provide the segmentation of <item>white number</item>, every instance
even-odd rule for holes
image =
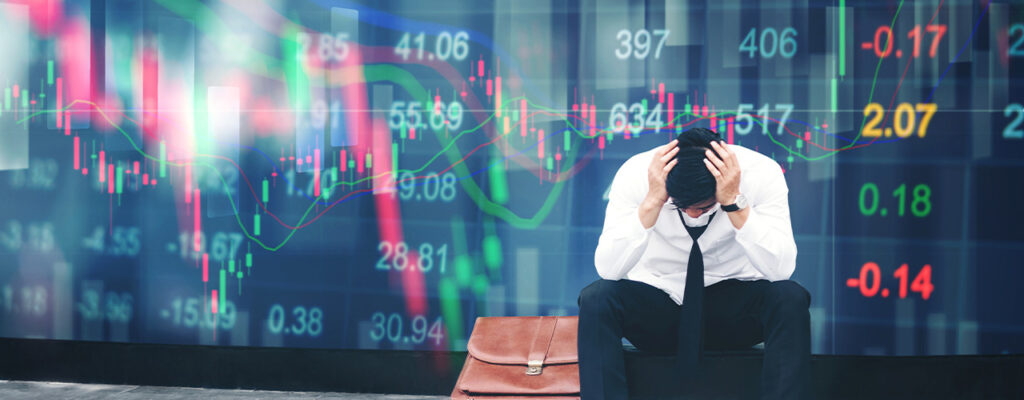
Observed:
[[[437,37],[435,43],[435,52],[437,56],[440,60],[446,60],[450,57],[452,49],[452,35],[446,31],[442,31]]]
[[[775,28],[769,27],[763,29],[758,43],[760,47],[760,54],[762,58],[773,58],[777,52],[785,58],[791,58],[797,53],[797,43],[794,37],[797,35],[797,31],[791,27],[783,29],[780,37]],[[739,46],[739,52],[748,52],[748,57],[753,59],[755,54],[758,50],[758,46],[755,42],[756,32],[757,28],[751,28]]]
[[[429,243],[422,243],[418,249],[419,263],[410,263],[410,258],[408,255],[409,246],[403,241],[395,244],[385,241],[381,241],[378,246],[378,250],[382,253],[375,266],[375,270],[387,270],[394,269],[399,271],[403,271],[407,268],[418,268],[423,273],[431,271],[436,263],[440,263],[440,272],[443,274],[446,270],[447,244],[443,244],[435,250],[434,246]]]
[[[441,341],[444,337],[444,332],[442,323],[442,319],[443,318],[439,317],[431,327],[429,333],[429,337],[435,339],[435,345],[440,345]]]
[[[268,319],[268,328],[270,332],[276,334],[280,334],[283,328],[284,324],[284,308],[280,304],[276,304],[271,307],[270,313]]]
[[[443,104],[435,104],[432,110],[430,110],[430,114],[429,123],[431,128],[436,131],[439,131],[443,129],[445,125],[445,115],[444,111],[445,107]]]
[[[423,184],[417,184],[413,174],[408,171],[403,171],[398,178],[399,196],[401,200],[418,200],[433,201],[439,199],[445,202],[449,202],[453,201],[457,193],[455,184],[457,180],[453,172],[447,172],[439,177],[435,173],[431,172],[426,173],[426,178],[421,180]],[[417,187],[423,187],[422,191],[418,196],[417,191]]]
[[[450,32],[446,31],[442,31],[436,36],[434,49],[436,56],[440,60],[445,61],[451,58],[458,61],[464,60],[468,54],[469,48],[468,42],[469,36],[466,31],[458,31],[454,35]],[[394,53],[402,57],[403,60],[408,60],[411,51],[410,46],[410,39],[418,48],[417,59],[422,61],[426,32],[421,32],[413,38],[411,33],[404,33],[395,47]]]
[[[375,312],[371,317],[370,321],[372,322],[373,326],[369,333],[370,338],[375,341],[380,341],[386,339],[394,343],[399,343],[403,342],[403,336],[404,332],[403,327],[404,318],[401,314],[397,313],[386,314],[382,312]],[[412,316],[412,335],[405,338],[416,344],[422,344],[427,338],[431,338],[435,340],[435,344],[439,346],[444,337],[444,329],[442,317],[438,317],[432,325],[428,328],[428,324],[427,317],[422,315]]]
[[[428,176],[425,180],[423,193],[424,197],[427,201],[432,201],[436,199],[440,189],[440,178],[436,174]],[[433,190],[430,189],[433,185]]]
[[[785,111],[782,117],[779,121],[779,123],[777,131],[777,135],[782,135],[785,129],[785,125],[791,112],[795,106],[792,104],[775,104],[775,110],[777,111],[783,108]]]
[[[183,259],[190,255],[194,255],[209,252],[209,256],[213,261],[220,262],[236,259],[237,254],[244,237],[241,233],[233,232],[228,233],[222,232],[217,232],[213,234],[213,242],[211,248],[207,248],[207,237],[206,232],[200,232],[199,240],[200,242],[199,251],[194,253],[190,251],[194,249],[195,237],[193,231],[184,231],[179,236],[180,255]],[[133,239],[129,236],[128,243],[135,244],[126,250],[121,250],[123,254],[136,255],[140,246],[137,237]],[[115,244],[117,239],[115,229]],[[132,249],[135,253],[129,253]]]
[[[755,109],[753,104],[740,104],[736,116],[734,123],[735,129],[739,134],[744,135],[748,134],[752,130],[754,123],[754,117],[744,111]],[[780,135],[784,132],[786,123],[794,107],[792,104],[775,104],[775,111],[784,110],[783,115],[778,124],[777,134]],[[758,112],[757,117],[764,119],[762,126],[762,133],[767,135],[768,131],[769,118],[768,116],[769,110],[769,104],[766,103]],[[742,124],[741,121],[747,121]]]
[[[430,271],[433,267],[433,262],[432,258],[433,250],[433,246],[429,243],[423,243],[419,248],[420,270],[425,273]]]
[[[455,34],[452,56],[453,55],[455,59],[460,61],[465,59],[468,54],[469,49],[468,42],[469,37],[467,32],[463,31],[460,31]]]
[[[113,231],[113,245],[110,251],[110,255],[120,256],[118,255],[134,256],[138,255],[141,248],[139,237],[141,231],[136,227],[126,227],[116,226]]]
[[[794,56],[797,50],[797,41],[793,38],[797,35],[797,31],[793,27],[788,27],[783,30],[781,37],[781,43],[780,54],[786,58],[790,58]],[[788,37],[787,34],[791,34]]]
[[[615,50],[615,54],[618,59],[624,60],[629,58],[631,54],[635,58],[639,60],[646,59],[651,52],[652,33],[645,29],[638,30],[634,35],[632,31],[624,28],[617,33],[616,38],[621,46]],[[658,43],[654,50],[654,59],[659,59],[661,51],[671,31],[664,29],[657,29],[653,31],[653,36],[660,36]]]
[[[394,257],[392,260],[392,264],[393,268],[399,271],[403,271],[407,265],[407,254],[408,248],[405,242],[399,242],[395,247]]]
[[[347,58],[349,52],[348,39],[348,33],[339,33],[335,36],[334,47],[334,52],[335,60],[343,60]]]
[[[407,60],[410,51],[409,47],[410,33],[405,33],[401,38],[395,48],[394,53],[398,55],[402,56],[403,60]]]
[[[53,224],[49,222],[34,222],[28,223],[24,231],[22,223],[16,220],[10,220],[6,231],[0,233],[0,243],[10,251],[16,251],[20,249],[25,245],[30,248],[46,252],[51,251],[55,248],[56,244]]]
[[[326,62],[333,61],[339,61],[344,60],[347,56],[349,51],[348,42],[348,33],[338,33],[334,35],[328,33],[324,33],[320,35],[318,51],[321,60]]]
[[[457,129],[461,125],[463,109],[461,104],[456,101],[446,105],[443,103],[435,103],[434,108],[430,111],[430,127],[436,131],[441,131],[447,125],[452,129]],[[447,108],[447,113],[444,112]]]
[[[642,59],[646,58],[650,51],[651,35],[647,30],[639,30],[634,37],[634,44],[637,50],[633,54],[636,59]],[[645,38],[642,41],[641,38]]]
[[[614,133],[624,132],[627,122],[627,107],[625,103],[617,103],[611,107],[609,125]]]
[[[628,106],[624,103],[616,103],[612,108],[610,114],[609,125],[613,132],[620,133],[628,129],[630,133],[637,134],[644,130],[646,126],[651,128],[663,126],[662,113],[663,109],[660,103],[654,109],[648,110],[641,101]],[[632,122],[628,122],[630,114],[632,117]],[[650,115],[646,114],[650,111]]]
[[[337,61],[343,60],[348,57],[349,49],[348,40],[349,34],[344,32],[335,34],[325,33],[320,34],[316,50],[320,60],[324,62]],[[306,60],[313,40],[311,36],[305,32],[298,32],[296,35],[296,40],[298,47],[296,50],[296,58],[301,61]]]
[[[292,325],[290,333],[297,335],[301,335],[305,333],[307,326],[306,317],[307,313],[305,308],[300,306],[296,306],[293,310],[293,316],[295,317],[296,323],[301,323],[301,325]]]
[[[385,336],[385,332],[384,323],[386,321],[386,317],[383,313],[377,312],[372,315],[371,321],[375,323],[375,330],[373,330],[369,333],[372,340],[377,341],[381,340]]]
[[[195,326],[199,323],[200,319],[199,308],[199,300],[196,298],[190,298],[186,301],[185,310],[185,318],[183,322],[186,327],[191,327]]]
[[[628,59],[632,51],[632,44],[630,39],[632,35],[630,30],[624,29],[617,33],[616,39],[620,41],[620,43],[623,47],[616,49],[615,54],[618,59]]]
[[[381,270],[388,270],[390,266],[387,261],[391,256],[392,250],[392,246],[390,242],[385,241],[381,241],[378,246],[378,251],[382,252],[382,257],[378,261],[376,265],[376,269]]]
[[[451,202],[454,198],[456,194],[455,182],[456,182],[454,173],[448,172],[443,175],[441,181],[441,199],[446,202]]]
[[[427,333],[427,323],[426,317],[421,315],[413,318],[412,323],[413,330],[412,341],[417,344],[423,343]]]
[[[54,188],[59,170],[56,160],[48,158],[32,159],[28,170],[18,170],[11,173],[10,183],[13,188],[18,189],[26,188],[31,189],[42,189],[49,190]]]
[[[463,114],[463,108],[460,102],[453,102],[448,105],[448,123],[451,129],[458,129],[461,125]]]
[[[323,321],[322,323],[323,314],[322,310],[318,307],[314,307],[310,309],[309,315],[310,321],[309,319],[308,333],[312,336],[319,336],[322,331],[323,327]]]
[[[393,342],[397,342],[401,339],[402,333],[402,318],[398,313],[394,313],[388,318],[387,325],[387,338]]]
[[[389,111],[388,126],[393,130],[403,129],[410,126],[417,128],[425,127],[421,108],[423,103],[416,101],[412,101],[407,103],[403,101],[394,101]],[[462,107],[456,102],[449,104],[449,120],[457,120],[457,123],[452,123],[452,127],[456,128],[461,122]],[[445,122],[443,118],[439,121],[435,120],[433,115],[430,115],[430,126],[436,130],[440,130]],[[430,110],[431,114],[435,113],[435,110]],[[443,103],[440,108],[444,108]]]
[[[644,128],[644,124],[645,122],[644,118],[645,108],[642,103],[633,103],[629,108],[629,113],[634,115],[634,123],[626,125],[631,133],[637,133],[641,132]]]
[[[130,293],[124,293],[122,296],[112,292],[108,292],[106,298],[106,316],[109,321],[118,322],[126,322],[130,321],[132,312],[132,305],[133,299]]]
[[[662,104],[658,103],[650,112],[647,118],[646,125],[648,127],[663,127],[664,123],[661,117],[662,115]]]
[[[748,110],[753,110],[754,106],[751,104],[740,104],[736,114],[737,116],[734,122],[734,128],[736,132],[742,135],[747,135],[752,130],[754,123],[753,118],[747,113],[743,111]],[[739,123],[744,120],[746,120],[745,124]]]

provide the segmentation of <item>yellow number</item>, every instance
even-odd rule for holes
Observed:
[[[885,112],[880,103],[869,103],[864,110],[864,116],[866,117],[873,113],[876,113],[876,117],[869,121],[864,127],[862,133],[864,137],[882,137],[882,129],[876,126],[881,122]]]
[[[916,105],[916,111],[920,112],[923,111],[925,112],[920,121],[920,123],[918,126],[918,136],[921,138],[925,137],[926,131],[932,117],[937,109],[937,105],[934,103],[920,103]]]
[[[912,136],[912,132],[916,124],[918,132],[918,137],[924,138],[930,121],[937,109],[936,103],[918,103],[915,107],[908,103],[901,103],[894,112],[893,129],[898,137],[905,138]],[[880,103],[870,103],[864,109],[864,117],[874,116],[864,125],[862,132],[863,137],[883,137],[883,129],[880,125],[886,112]],[[921,118],[918,122],[916,112],[924,112]],[[887,137],[892,131],[886,133]]]
[[[913,108],[910,103],[901,103],[897,108],[894,117],[893,126],[897,136],[901,138],[911,137],[913,128],[915,123],[916,115]],[[905,125],[904,122],[904,116],[907,116]]]

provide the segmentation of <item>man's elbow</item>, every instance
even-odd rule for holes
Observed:
[[[612,262],[607,261],[598,255],[595,255],[595,266],[598,274],[602,279],[609,280],[619,280],[623,278],[622,275]]]
[[[771,281],[778,281],[791,279],[792,276],[795,271],[797,250],[794,244],[791,248],[787,249],[779,256],[778,263],[773,270],[774,274],[767,278]]]

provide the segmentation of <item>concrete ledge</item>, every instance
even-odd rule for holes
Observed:
[[[197,346],[0,338],[0,379],[137,385],[269,390],[408,394],[445,396],[450,393],[466,357],[467,352],[449,352]],[[817,399],[897,398],[1024,399],[1024,355],[896,357],[814,355],[812,359],[813,391]],[[705,358],[705,375],[693,398],[758,398],[763,353],[755,349],[735,352],[709,352]],[[665,382],[675,382],[671,374],[673,356],[626,351],[627,376],[631,391],[637,398],[671,398],[676,390]]]

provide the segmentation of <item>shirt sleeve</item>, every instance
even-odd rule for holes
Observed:
[[[645,171],[638,169],[645,164],[634,159],[626,162],[618,171],[612,183],[603,228],[595,254],[595,266],[601,278],[611,280],[620,280],[638,263],[646,248],[653,228],[644,228],[639,218],[638,209],[647,193],[648,187]]]
[[[793,234],[788,203],[788,188],[781,169],[778,165],[772,164],[762,171],[757,171],[757,179],[750,181],[759,183],[757,187],[751,187],[747,196],[751,206],[748,218],[742,228],[736,230],[736,240],[745,251],[753,266],[770,281],[786,280],[791,277],[795,269],[797,250]],[[745,194],[749,191],[742,190]]]

